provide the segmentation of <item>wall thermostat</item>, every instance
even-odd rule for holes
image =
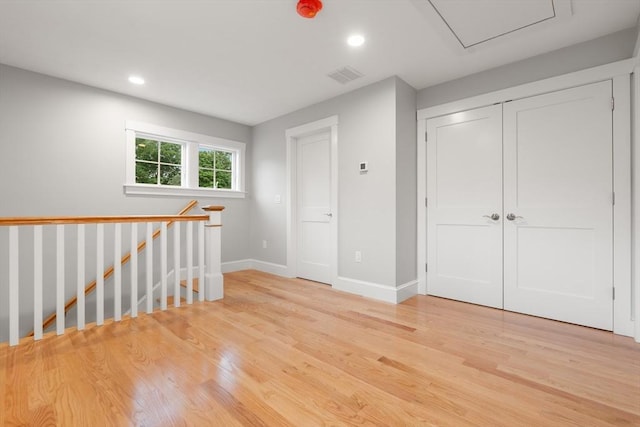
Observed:
[[[359,171],[362,173],[366,173],[368,170],[368,162],[360,162],[359,165]]]

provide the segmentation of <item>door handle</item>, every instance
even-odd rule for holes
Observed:
[[[500,219],[500,215],[498,213],[494,213],[490,215],[484,215],[482,216],[490,219],[494,221],[496,221]]]
[[[331,214],[333,213],[326,213],[322,215],[324,215],[330,217],[334,216]]]
[[[523,219],[523,217],[521,216],[516,215],[512,213],[510,213],[506,215],[507,220],[512,221],[516,220],[517,219]]]

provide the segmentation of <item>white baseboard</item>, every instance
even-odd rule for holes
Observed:
[[[342,277],[338,277],[332,287],[335,289],[379,300],[396,304],[401,302],[418,294],[418,281],[414,280],[396,287]],[[226,273],[243,270],[252,269],[284,277],[291,277],[289,270],[285,265],[277,264],[254,259],[245,259],[222,263],[222,272]],[[194,278],[198,269],[194,267]]]
[[[221,263],[221,269],[222,273],[227,273],[244,270],[255,268],[253,266],[253,260],[245,259],[246,260],[241,260],[226,262]],[[197,279],[200,267],[194,266],[192,270],[193,277]],[[181,270],[181,280],[185,280],[187,275],[187,270],[184,266]]]
[[[395,287],[343,277],[338,277],[332,288],[339,290],[387,302],[396,304],[405,300],[417,294],[417,281],[412,281],[402,285]]]
[[[227,273],[244,270],[253,269],[260,271],[285,277],[289,277],[287,266],[268,262],[252,259],[244,259],[235,261],[223,262],[221,266],[223,273]]]
[[[399,303],[404,301],[414,296],[418,295],[418,280],[414,280],[401,285],[396,288],[397,292],[397,298],[396,302]]]
[[[245,260],[240,260],[225,262],[222,263],[221,266],[222,273],[227,273],[244,270],[251,269],[253,268],[253,260],[249,259],[243,259]]]
[[[227,273],[244,270],[253,269],[285,277],[290,277],[288,274],[288,270],[286,266],[267,262],[253,259],[246,259],[242,260],[223,262],[221,266],[222,273]],[[183,267],[181,270],[181,280],[186,280],[186,273],[187,269]],[[193,277],[197,279],[199,269],[197,266],[193,266]]]
[[[289,272],[287,266],[268,262],[252,259],[252,268],[260,271],[285,277],[290,277]]]

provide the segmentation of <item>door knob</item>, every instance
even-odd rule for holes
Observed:
[[[523,217],[521,216],[516,215],[512,213],[510,213],[506,215],[506,218],[510,221],[514,221],[516,219],[523,219]]]
[[[498,213],[494,213],[490,215],[484,215],[482,216],[490,219],[494,221],[496,221],[500,219],[500,215]]]

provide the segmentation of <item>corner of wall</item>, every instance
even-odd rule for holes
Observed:
[[[417,91],[411,86],[399,78],[396,78],[396,118],[395,122],[396,132],[396,216],[396,285],[400,287],[416,279],[417,271],[417,208],[416,204],[417,190],[417,164],[416,160],[417,150],[415,137],[417,125],[416,116],[416,109]]]
[[[623,30],[597,38],[483,71],[478,72],[422,89],[418,92],[417,106],[418,110],[504,89],[598,66],[630,58],[634,49],[638,47],[638,35],[634,28],[628,28]]]
[[[631,157],[632,165],[631,169],[632,173],[632,281],[632,293],[634,302],[632,313],[635,319],[635,341],[640,343],[640,55],[636,55],[636,65],[631,82],[631,113],[632,124]],[[638,50],[638,42],[635,49]]]
[[[636,25],[635,29],[636,35],[636,40],[633,52],[633,56],[640,59],[640,17],[639,15]]]

